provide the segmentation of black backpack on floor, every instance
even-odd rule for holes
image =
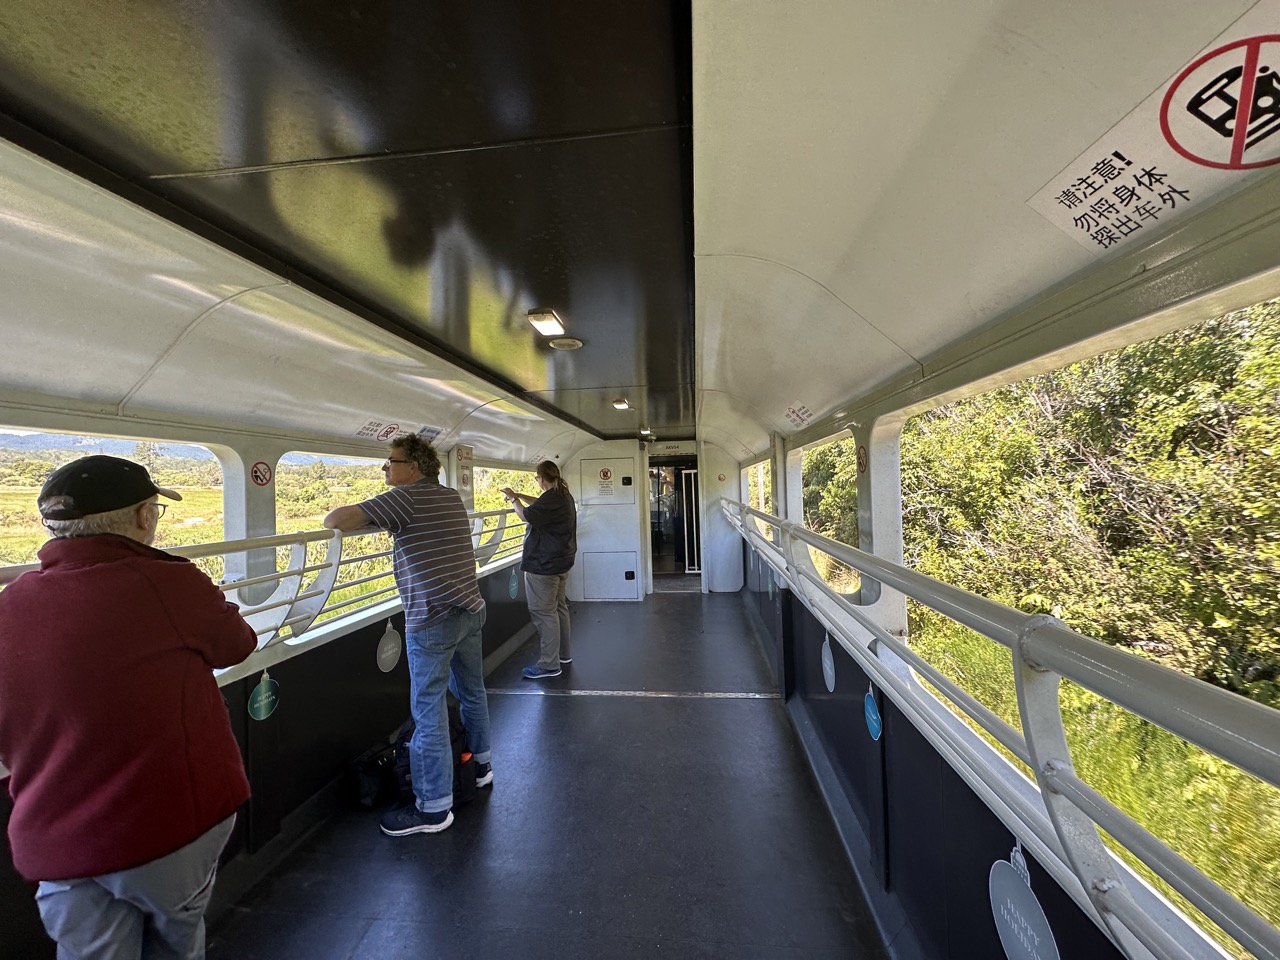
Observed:
[[[477,793],[477,763],[467,747],[466,730],[461,721],[460,710],[456,701],[450,696],[448,700],[448,716],[451,747],[454,762],[453,781],[453,805],[457,806],[473,800]],[[395,740],[393,766],[395,781],[401,802],[411,804],[415,799],[412,783],[408,745],[415,729],[414,719],[410,717],[402,726]]]

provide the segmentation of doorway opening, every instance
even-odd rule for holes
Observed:
[[[655,592],[687,590],[692,592],[701,591],[699,504],[697,458],[693,456],[675,456],[649,459],[649,505],[652,571]]]

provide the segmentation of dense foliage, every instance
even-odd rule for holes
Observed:
[[[923,415],[909,423],[902,440],[904,532],[908,563],[934,576],[1030,612],[1052,612],[1084,633],[1151,657],[1235,692],[1280,706],[1280,302],[1270,302]]]
[[[1053,613],[1081,632],[1257,700],[1280,707],[1280,301],[1272,301],[923,414],[905,424],[901,442],[904,551],[907,564],[931,576],[1025,611]],[[1275,790],[1111,704],[1068,684],[1061,695],[1064,718],[1078,771],[1118,805],[1274,922],[1280,922],[1280,800]],[[917,603],[910,606],[911,645],[991,709],[1016,726],[1018,713],[1008,652]],[[805,523],[835,540],[858,544],[855,441],[844,440],[807,452],[804,463]]]

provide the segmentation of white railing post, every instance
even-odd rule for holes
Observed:
[[[483,539],[483,524],[485,516],[493,515],[492,512],[475,516],[473,523],[473,546],[476,558],[477,564],[482,567],[489,562],[501,547],[508,518],[514,513],[509,510],[503,510],[498,516],[498,520],[495,529],[491,531],[487,540]]]
[[[345,542],[341,531],[335,530],[333,537],[325,544],[325,556],[320,569],[304,595],[297,596],[288,608],[286,617],[281,626],[289,626],[291,637],[298,637],[306,631],[323,610],[333,591],[341,566],[341,561]],[[308,543],[297,543],[291,547],[291,568],[305,568]]]
[[[1075,772],[1062,721],[1059,697],[1061,676],[1026,658],[1024,647],[1027,637],[1046,624],[1058,623],[1057,619],[1046,615],[1037,615],[1028,619],[1012,649],[1015,682],[1022,728],[1027,751],[1051,822],[1061,844],[1066,859],[1106,928],[1129,957],[1135,956],[1134,934],[1115,915],[1115,901],[1124,900],[1138,912],[1116,867],[1116,862],[1106,849],[1093,821],[1047,782],[1053,773]],[[1159,946],[1175,950],[1170,954],[1157,951],[1158,956],[1190,959],[1191,955],[1171,941]],[[1156,950],[1156,944],[1148,943],[1148,947]]]

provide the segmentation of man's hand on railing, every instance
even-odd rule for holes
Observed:
[[[373,527],[371,519],[359,505],[347,505],[338,507],[324,517],[322,523],[325,528],[339,530],[345,532],[353,532],[366,527]]]

